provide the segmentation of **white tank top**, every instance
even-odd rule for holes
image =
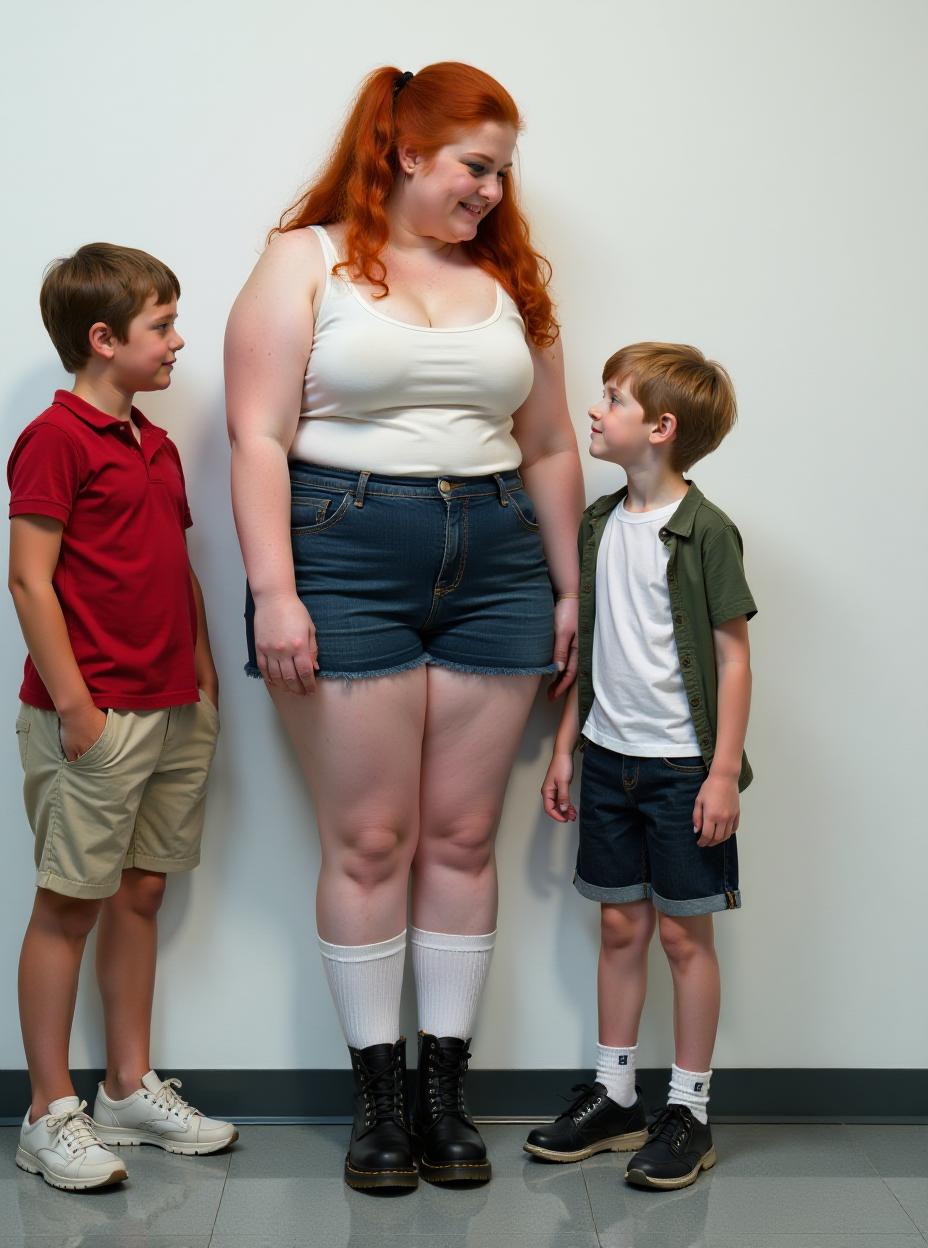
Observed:
[[[339,258],[324,228],[311,226],[321,241],[328,274],[315,325],[311,355],[305,376],[299,423],[289,458],[326,466],[392,475],[423,476],[477,476],[512,470],[521,463],[521,452],[512,434],[512,415],[530,393],[534,372],[522,319],[513,300],[497,282],[496,308],[490,317],[476,325],[447,328],[414,327],[384,314],[344,276],[330,273]]]

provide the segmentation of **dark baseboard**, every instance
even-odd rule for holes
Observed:
[[[928,1069],[771,1069],[716,1069],[712,1083],[712,1121],[764,1122],[789,1121],[907,1123],[928,1122]],[[169,1072],[183,1080],[183,1094],[206,1112],[239,1121],[344,1121],[351,1104],[351,1073],[348,1069],[198,1070]],[[474,1117],[505,1119],[553,1117],[561,1110],[572,1085],[592,1079],[590,1070],[477,1070],[468,1077],[468,1100]],[[24,1070],[0,1070],[0,1121],[19,1122],[29,1102],[29,1080]],[[645,1069],[637,1073],[647,1105],[661,1105],[666,1095],[669,1070]],[[92,1108],[99,1070],[73,1071],[75,1087]]]

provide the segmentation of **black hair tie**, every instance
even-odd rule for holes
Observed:
[[[404,71],[395,81],[393,91],[394,98],[398,95],[414,75],[411,71]]]

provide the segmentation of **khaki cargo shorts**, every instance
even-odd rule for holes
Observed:
[[[134,867],[163,873],[193,869],[199,861],[208,775],[219,732],[219,713],[202,693],[198,703],[148,711],[107,710],[105,726],[99,739],[74,762],[67,761],[61,748],[57,713],[23,704],[15,726],[24,773],[24,797],[28,820],[35,834],[36,885],[71,897],[104,898],[118,891],[123,869]]]

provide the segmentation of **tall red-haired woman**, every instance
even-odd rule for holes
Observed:
[[[413,75],[384,67],[368,76],[325,169],[276,230],[233,308],[227,333],[226,370],[235,516],[247,574],[248,673],[263,679],[288,731],[312,794],[322,846],[316,917],[324,966],[351,1055],[357,1096],[344,1178],[353,1188],[416,1186],[417,1172],[430,1181],[487,1180],[491,1164],[462,1099],[473,1021],[494,944],[497,898],[493,841],[508,777],[540,678],[558,672],[551,694],[563,694],[574,677],[578,571],[574,534],[583,502],[579,457],[566,406],[562,359],[543,260],[532,248],[516,199],[511,163],[521,119],[511,97],[493,78],[467,65],[440,62]],[[410,875],[413,882],[411,944],[420,1020],[417,1096],[410,1126],[404,1095],[405,1052],[398,1025]]]

